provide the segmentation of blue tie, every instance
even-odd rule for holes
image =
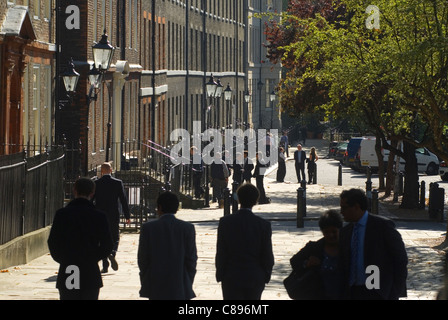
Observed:
[[[359,243],[359,225],[355,223],[353,230],[351,248],[351,255],[350,276],[350,285],[356,285],[358,280],[359,280],[357,276],[358,272],[358,257],[359,249],[358,251]]]

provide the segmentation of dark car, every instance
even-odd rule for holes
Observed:
[[[343,162],[344,160],[344,156],[345,158],[348,143],[347,141],[345,142],[341,142],[336,146],[336,150],[334,155],[334,159]]]

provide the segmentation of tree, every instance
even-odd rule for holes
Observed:
[[[354,0],[341,0],[333,9],[306,15],[295,14],[291,9],[283,20],[284,25],[277,28],[280,36],[284,31],[285,37],[278,37],[277,43],[270,42],[273,62],[281,55],[287,70],[282,86],[282,103],[302,102],[301,108],[308,110],[323,108],[329,118],[361,116],[384,146],[406,159],[406,186],[402,206],[409,208],[418,207],[418,177],[415,162],[415,147],[427,147],[444,159],[448,160],[446,129],[448,118],[447,102],[448,46],[448,2],[440,0],[381,0],[375,1],[381,12],[379,29],[368,28],[370,13],[366,12],[367,4]],[[386,140],[404,140],[404,151],[394,149]],[[324,16],[327,12],[338,13],[333,16]],[[303,94],[308,100],[300,99]]]

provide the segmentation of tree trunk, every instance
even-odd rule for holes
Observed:
[[[389,197],[392,193],[392,192],[394,185],[395,177],[394,170],[395,152],[392,150],[390,150],[387,164],[386,175],[386,180],[385,197]],[[392,140],[390,145],[394,148],[397,148],[398,142],[397,140]]]
[[[417,161],[415,153],[415,146],[407,142],[403,141],[403,149],[406,163],[405,164],[404,188],[404,192],[400,208],[409,209],[418,209],[419,205],[419,190]]]
[[[377,135],[375,145],[375,149],[378,161],[378,172],[379,186],[379,190],[385,190],[385,183],[384,179],[385,177],[384,162],[381,141],[381,137]]]

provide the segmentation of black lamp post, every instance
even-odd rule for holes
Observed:
[[[88,173],[88,134],[89,128],[88,124],[89,112],[89,108],[91,101],[95,101],[97,98],[96,90],[100,88],[100,84],[104,79],[104,74],[110,66],[115,49],[115,48],[108,43],[106,30],[104,30],[101,41],[92,47],[94,60],[94,64],[88,75],[90,86],[89,92],[86,98],[87,103],[86,114],[86,136],[84,144],[85,146],[84,157],[84,172],[86,176]],[[70,59],[69,66],[63,74],[61,74],[66,90],[69,94],[74,94],[80,75],[79,73],[75,71],[74,66],[73,59]],[[107,140],[106,161],[109,161],[110,138],[111,118],[111,104],[109,100],[109,118]]]
[[[271,107],[271,129],[273,128],[273,124],[274,110],[274,102],[276,99],[276,95],[275,90],[273,90],[270,95]]]
[[[232,90],[230,86],[230,84],[229,83],[224,91],[224,95],[227,105],[227,117],[231,118],[230,114],[229,109],[230,108],[229,105],[232,98]],[[228,118],[227,118],[227,124],[226,124],[228,127],[230,120],[229,122],[229,118]]]

